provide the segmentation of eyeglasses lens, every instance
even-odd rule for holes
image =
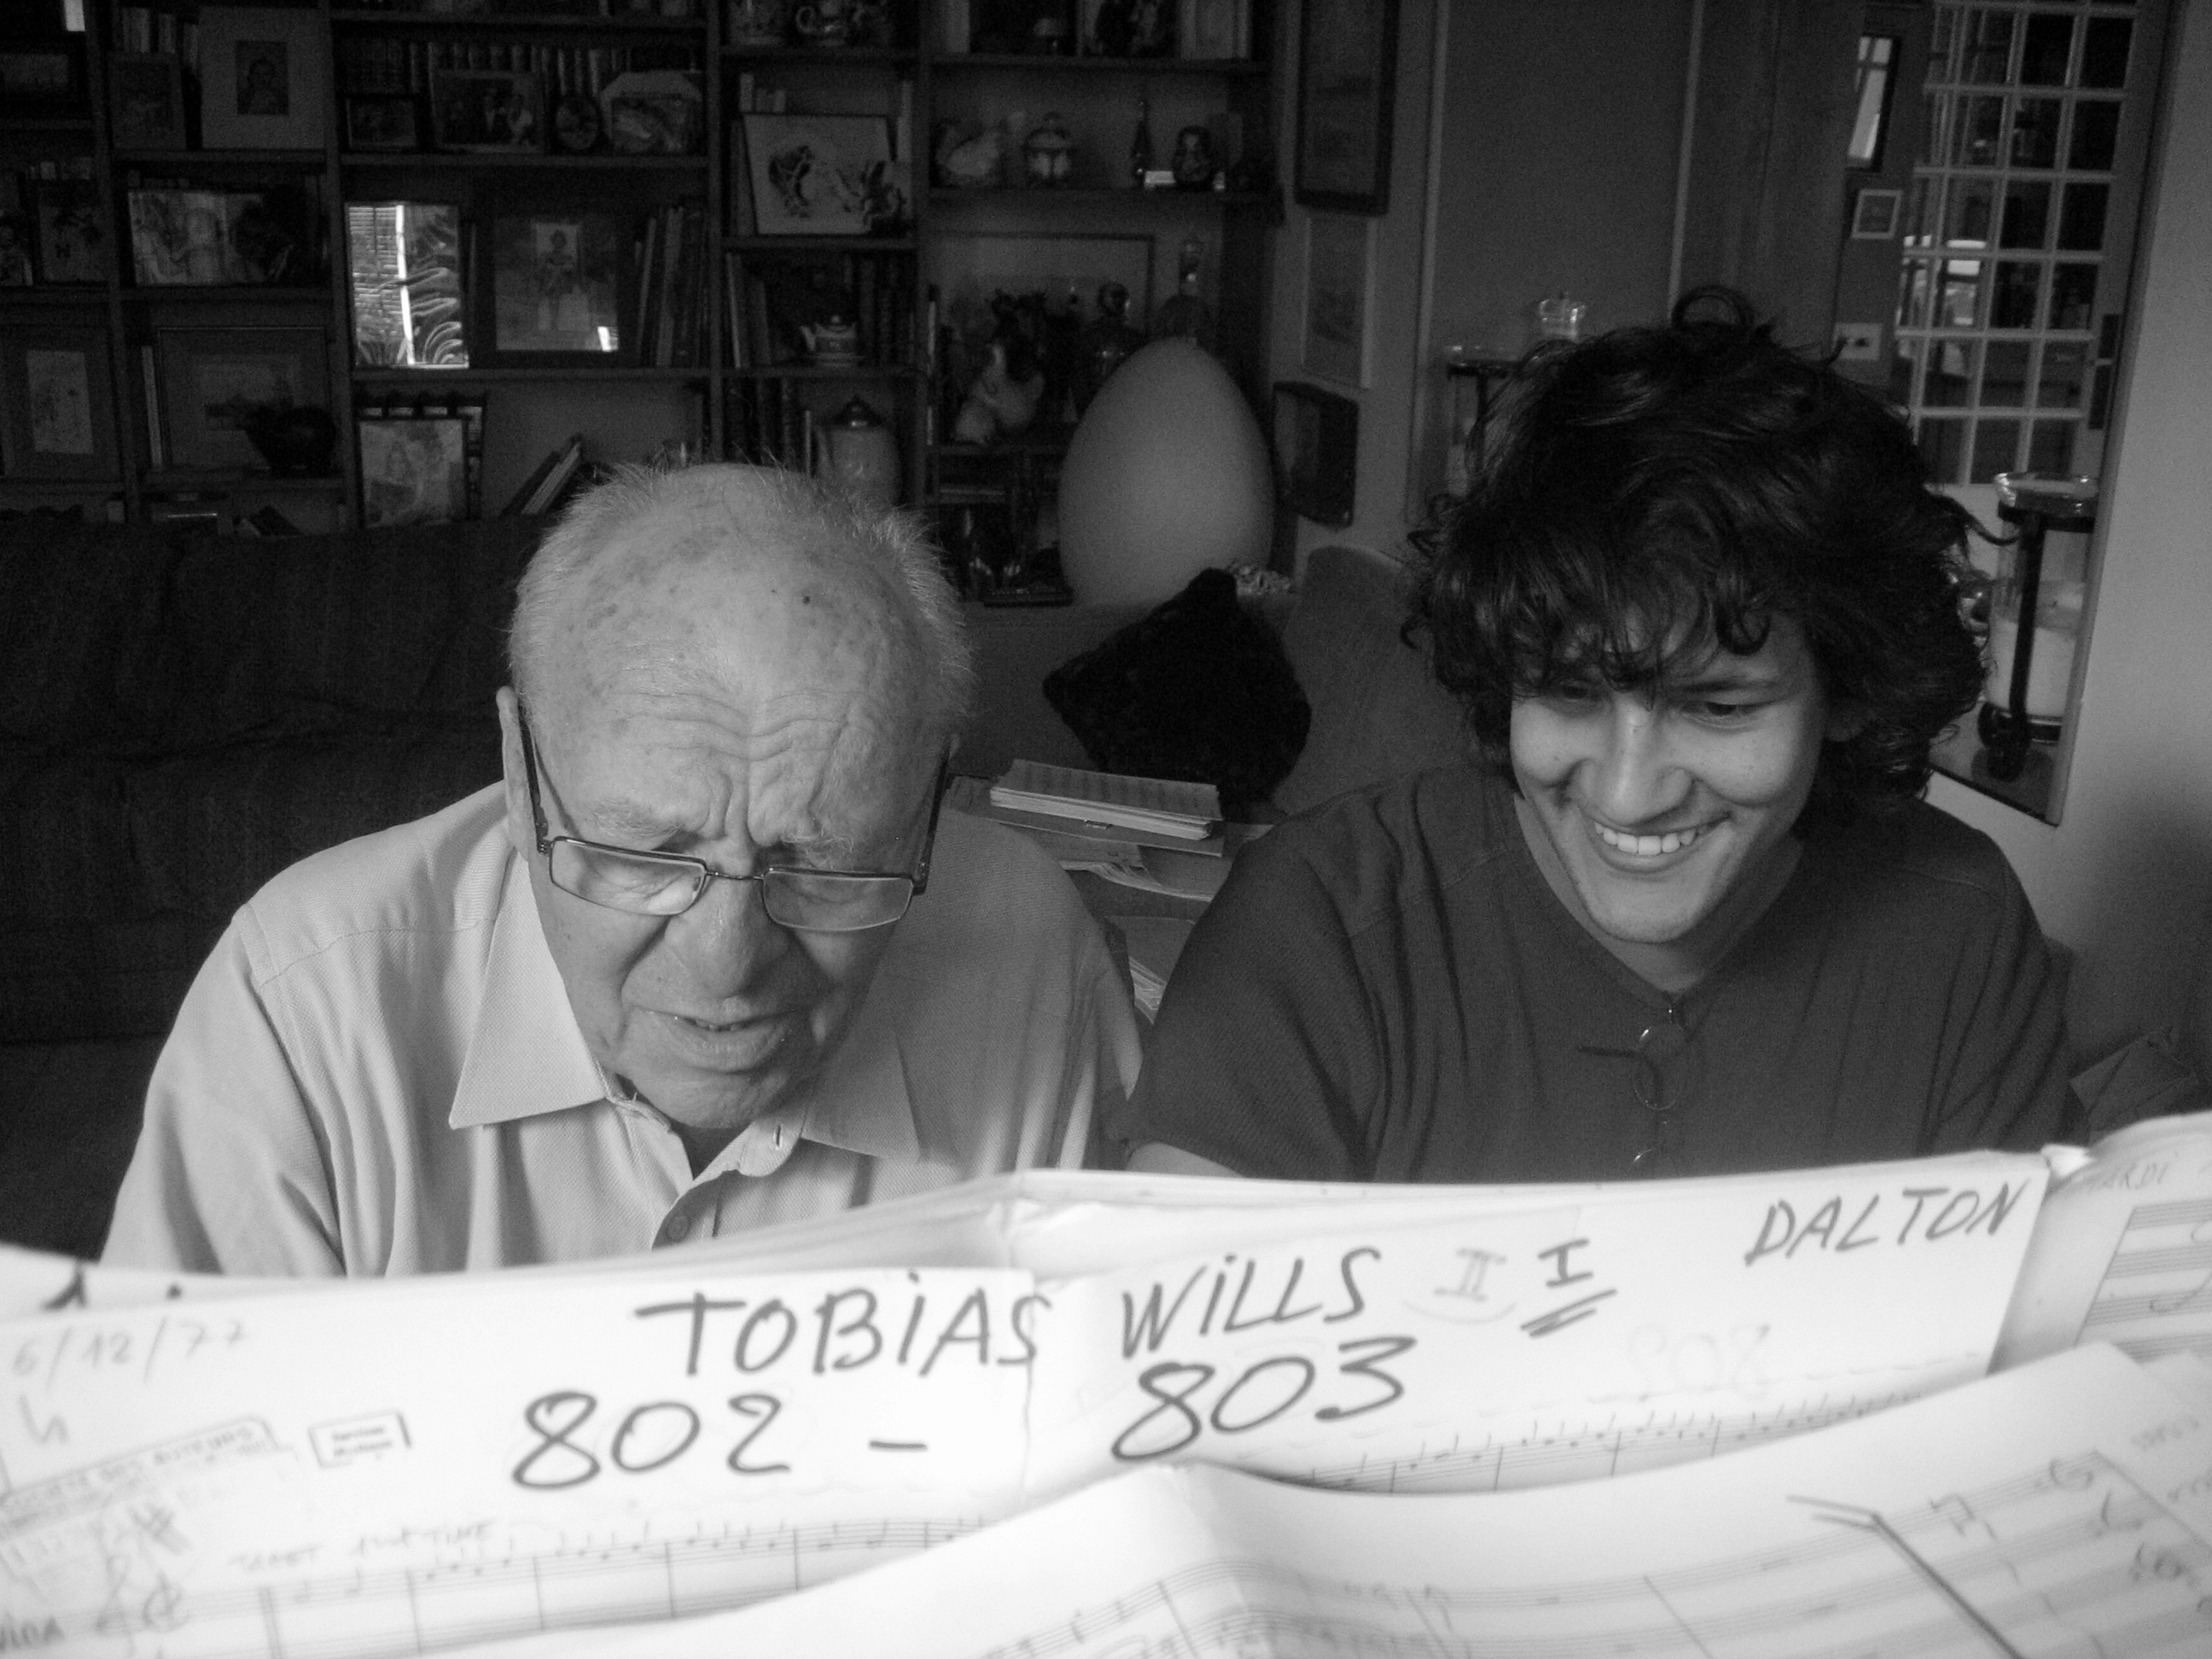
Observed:
[[[665,916],[682,913],[697,900],[707,878],[697,865],[688,860],[590,847],[562,838],[553,842],[549,873],[556,886],[592,903],[629,913]],[[766,913],[781,926],[816,932],[858,932],[897,921],[907,912],[915,885],[910,878],[771,869],[759,878]]]

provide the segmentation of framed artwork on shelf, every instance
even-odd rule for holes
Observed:
[[[432,131],[441,149],[467,153],[541,153],[544,149],[545,128],[542,84],[537,76],[519,71],[436,70],[432,75]]]
[[[343,127],[346,149],[360,152],[405,152],[422,148],[421,112],[417,99],[406,94],[349,94],[343,100]]]
[[[892,159],[889,122],[872,116],[749,113],[744,116],[745,146],[758,231],[761,234],[863,235],[884,233],[905,222],[908,214],[908,183]]]
[[[680,155],[700,153],[703,142],[705,104],[698,75],[680,70],[627,72],[609,81],[601,95],[602,123],[608,146],[617,154]]]
[[[69,41],[15,40],[0,42],[0,106],[15,115],[79,114],[86,89],[81,38]]]
[[[111,370],[106,333],[99,329],[43,327],[0,331],[0,402],[4,402],[4,419],[0,419],[0,473],[16,478],[110,478],[120,473],[113,437]]]
[[[468,326],[462,270],[460,208],[452,203],[348,203],[345,207],[353,361],[362,367],[463,369],[469,366]]]
[[[323,20],[314,9],[210,6],[199,12],[202,143],[208,149],[319,149],[324,143],[324,87],[329,76],[325,61]]]
[[[1354,516],[1358,404],[1352,399],[1318,387],[1294,382],[1278,382],[1273,388],[1273,438],[1279,485],[1284,501],[1300,515],[1328,526],[1340,528],[1351,525]]]
[[[498,215],[491,227],[490,344],[498,360],[605,362],[623,353],[625,342],[621,325],[627,291],[631,288],[630,222],[615,213],[556,209]]]
[[[377,528],[460,520],[467,513],[466,419],[459,417],[362,416],[356,417],[364,528]]]
[[[115,53],[108,58],[109,92],[113,144],[119,149],[135,150],[182,149],[186,144],[181,60],[171,54]]]
[[[106,280],[107,230],[98,182],[86,179],[38,180],[34,193],[40,279],[48,283],[97,284]]]
[[[1853,240],[1889,240],[1896,234],[1903,193],[1898,189],[1869,189],[1860,190],[1855,199],[1850,235]]]
[[[327,356],[323,333],[318,329],[246,328],[240,329],[162,329],[158,333],[159,369],[170,465],[181,468],[269,470],[247,435],[247,426],[257,411],[306,406],[328,410]]]
[[[1307,218],[1306,283],[1302,362],[1307,373],[1362,390],[1370,386],[1370,349],[1376,220],[1312,213]]]
[[[1095,313],[1098,289],[1108,281],[1121,284],[1129,296],[1128,313],[1140,319],[1151,316],[1154,239],[1149,235],[1097,234],[945,234],[932,237],[924,282],[939,287],[945,306],[945,321],[966,332],[972,325],[988,329],[992,321],[990,301],[998,291],[1017,296],[1042,291],[1048,305],[1058,305],[1073,292],[1087,317]]]
[[[127,197],[134,277],[140,286],[186,286],[223,283],[228,240],[227,206],[222,191],[163,189],[129,191]]]
[[[1377,216],[1388,210],[1393,92],[1399,0],[1305,0],[1301,18],[1294,147],[1295,200],[1307,207]]]

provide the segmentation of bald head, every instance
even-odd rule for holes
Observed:
[[[580,498],[546,538],[521,581],[509,648],[514,685],[529,707],[589,706],[624,684],[649,695],[730,695],[769,719],[862,718],[854,763],[884,765],[885,744],[904,751],[910,763],[941,754],[969,709],[974,675],[956,601],[916,524],[904,514],[873,513],[801,476],[772,469],[715,465],[665,473],[631,468]]]

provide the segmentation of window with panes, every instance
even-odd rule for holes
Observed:
[[[1976,4],[1937,0],[1924,97],[1924,146],[1906,202],[1892,394],[1908,412],[1936,483],[1982,484],[2007,471],[2095,471],[2117,349],[2127,230],[2116,207],[2124,111],[2142,52],[2136,5],[2103,3]]]

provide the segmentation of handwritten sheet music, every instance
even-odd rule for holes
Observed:
[[[646,1283],[432,1279],[331,1294],[269,1296],[21,1321],[0,1329],[9,1401],[0,1417],[0,1631],[52,1632],[26,1644],[75,1653],[364,1659],[560,1626],[681,1614],[782,1594],[1012,1512],[1021,1503],[1024,1413],[1037,1305],[1029,1275],[988,1272],[884,1272]]]
[[[1062,1492],[1112,1467],[1195,1457],[1316,1484],[1386,1491],[1483,1489],[1613,1476],[1801,1431],[1972,1379],[1984,1371],[2043,1184],[2039,1159],[1972,1157],[1796,1173],[1723,1183],[1656,1183],[1425,1219],[1412,1204],[1396,1223],[1340,1231],[1342,1209],[1298,1212],[1279,1243],[1263,1242],[1284,1216],[1220,1232],[1207,1254],[1048,1284],[1052,1316],[1037,1364],[1032,1490]]]
[[[764,1606],[644,1633],[597,1634],[588,1650],[600,1659],[724,1659],[728,1654],[1064,1659],[1268,1653],[1498,1653],[1805,1659],[1847,1654],[1959,1659],[2037,1654],[2197,1656],[2212,1649],[2212,1553],[2199,1493],[2212,1486],[2212,1425],[2116,1351],[2100,1345],[1863,1420],[1711,1463],[1659,1471],[1610,1484],[1491,1494],[1389,1498],[1292,1489],[1208,1467],[1154,1468],[1097,1486],[933,1553]],[[521,1644],[506,1659],[560,1659],[580,1643]]]
[[[1795,1432],[1972,1377],[1983,1368],[2042,1192],[2039,1158],[1987,1155],[1706,1182],[1269,1204],[1248,1183],[1227,1203],[1054,1206],[1004,1193],[952,1196],[933,1212],[958,1221],[936,1253],[1144,1265],[1050,1279],[1021,1267],[856,1266],[701,1273],[702,1256],[670,1253],[600,1271],[462,1276],[103,1308],[96,1294],[0,1329],[0,1629],[54,1630],[35,1644],[119,1658],[155,1645],[171,1659],[364,1659],[569,1625],[676,1616],[782,1594],[972,1528],[1129,1466],[1206,1457],[1348,1486],[1492,1487],[1618,1474]],[[822,1228],[766,1251],[809,1260],[907,1251],[917,1219],[859,1212],[848,1240]]]
[[[2212,1357],[2212,1113],[2147,1120],[2108,1135],[2087,1153],[2063,1148],[2063,1164],[2047,1198],[1998,1345],[1995,1364],[2008,1367],[2085,1341],[2108,1340],[2141,1360],[2171,1352],[2197,1352]]]

